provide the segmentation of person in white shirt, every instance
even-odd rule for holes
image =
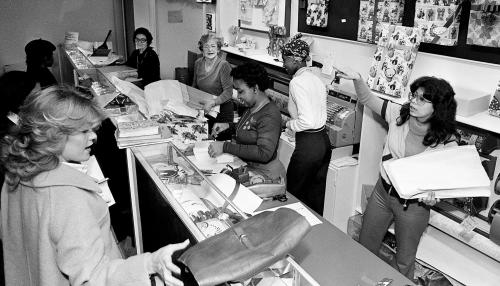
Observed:
[[[302,34],[298,34],[282,48],[282,54],[284,67],[293,78],[289,86],[289,95],[288,110],[292,119],[286,123],[287,128],[295,132],[296,145],[287,170],[287,190],[312,209],[322,215],[323,210],[327,171],[332,151],[330,141],[325,129],[326,117],[326,99],[327,93],[325,85],[312,69],[305,65],[309,58],[309,47],[307,43],[300,39]]]

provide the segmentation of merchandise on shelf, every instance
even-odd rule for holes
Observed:
[[[422,31],[422,42],[430,43],[448,46],[452,46],[457,45],[460,15],[462,10],[462,5],[461,0],[439,1],[430,2],[425,0],[417,0],[415,9],[414,26],[420,28]]]
[[[418,28],[391,25],[383,29],[369,71],[369,76],[367,82],[370,88],[384,94],[396,97],[402,97],[405,93],[416,57],[421,38],[421,30]]]
[[[500,0],[472,0],[472,1],[468,26],[467,44],[492,47],[500,47]]]
[[[500,81],[490,102],[488,109],[489,114],[493,116],[500,117]]]
[[[328,23],[329,4],[330,0],[310,0],[308,4],[306,20],[306,24],[310,26],[323,28],[327,27]]]
[[[405,2],[405,0],[360,0],[360,8],[358,30],[358,41],[373,43],[377,43],[383,28],[389,25],[402,25]]]

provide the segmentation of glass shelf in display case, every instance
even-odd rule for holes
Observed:
[[[225,174],[215,174],[210,170],[199,170],[184,153],[171,142],[162,144],[134,147],[130,149],[137,162],[141,165],[157,187],[162,196],[172,208],[178,217],[198,242],[220,233],[250,216],[245,206],[236,203],[237,199],[229,199],[236,183],[232,178]],[[291,258],[287,257],[266,269],[252,279],[238,285],[261,285],[263,278],[272,284],[265,285],[320,285]],[[246,190],[240,188],[239,193]]]

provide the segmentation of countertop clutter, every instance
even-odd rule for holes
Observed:
[[[231,163],[198,162],[191,145],[199,139],[189,137],[182,131],[178,131],[186,124],[168,130],[177,135],[163,143],[152,141],[142,144],[131,144],[126,147],[136,245],[139,252],[153,250],[168,243],[188,238],[195,243],[224,231],[229,231],[234,224],[267,209],[273,210],[279,207],[286,207],[304,216],[312,227],[310,233],[278,264],[269,265],[253,278],[255,283],[265,278],[267,282],[280,283],[273,280],[279,280],[286,285],[328,285],[333,281],[340,285],[374,285],[380,281],[392,281],[397,285],[412,284],[409,280],[360,245],[327,221],[310,210],[290,194],[286,202],[274,201],[264,201],[243,186],[239,186],[239,191],[235,197],[232,193],[235,186],[234,179],[218,172],[225,166],[236,168],[245,163],[236,158]],[[119,90],[114,86],[109,78],[109,73],[117,71],[112,67],[94,69],[95,81],[104,85],[113,96],[121,96]],[[190,106],[199,106],[205,95],[190,87],[180,85],[183,97],[192,98]],[[124,109],[120,109],[120,114],[111,114],[115,118],[125,118],[129,121],[137,120],[139,107]],[[155,137],[158,131],[156,125],[146,124],[143,136]],[[123,132],[123,138],[129,138],[134,132]],[[97,98],[103,94],[92,89],[93,95]],[[77,74],[81,75],[83,71],[76,69],[80,66],[74,65]],[[197,130],[206,134],[207,130]],[[75,58],[68,54],[70,60]],[[129,126],[130,123],[120,123]]]

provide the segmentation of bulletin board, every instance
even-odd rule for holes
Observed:
[[[302,5],[300,0],[298,12],[298,31],[305,33],[357,41],[360,0],[330,0],[328,20],[328,25],[324,28],[314,27],[306,25],[307,9]],[[470,45],[466,45],[467,39],[467,32],[471,5],[470,1],[465,0],[463,6],[459,25],[458,42],[457,46],[445,46],[427,43],[421,43],[419,51],[453,57],[496,64],[500,64],[500,48]],[[417,0],[406,0],[404,9],[403,22],[403,26],[413,26],[414,22],[415,8]]]
[[[290,25],[290,20],[291,0],[269,0],[265,1],[243,0],[238,0],[239,4],[238,14],[239,26],[242,29],[260,32],[268,33],[270,24],[273,24],[286,27],[287,31],[287,36],[289,35]],[[271,10],[262,5],[264,3],[269,4],[276,3],[276,9]],[[270,21],[266,22],[266,18],[271,19]],[[272,15],[266,17],[266,11],[268,15]],[[256,5],[253,3],[262,3]]]

